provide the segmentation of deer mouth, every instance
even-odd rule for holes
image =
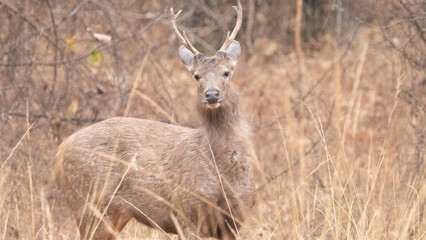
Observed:
[[[207,108],[212,109],[216,109],[221,105],[222,99],[219,97],[215,98],[205,99],[201,102],[203,102]]]
[[[218,103],[213,103],[209,104],[211,103],[206,103],[207,108],[211,109],[215,109],[219,107],[220,106],[220,102],[216,102]]]

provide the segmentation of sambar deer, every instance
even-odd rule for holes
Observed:
[[[233,8],[237,11],[237,22],[231,34],[228,33],[224,44],[214,56],[206,57],[190,43],[185,33],[181,34],[176,26],[176,20],[181,11],[176,14],[171,10],[173,27],[178,37],[183,43],[179,50],[180,58],[193,76],[198,88],[197,108],[201,119],[201,127],[194,129],[154,121],[124,117],[118,117],[105,120],[82,129],[68,137],[59,147],[57,155],[58,180],[79,227],[81,239],[115,239],[119,233],[132,218],[150,227],[156,228],[166,233],[179,234],[181,238],[214,237],[222,239],[233,239],[239,236],[238,229],[248,212],[254,204],[254,193],[251,134],[248,126],[241,113],[237,91],[233,88],[231,80],[234,68],[241,52],[240,44],[234,39],[241,26],[242,18],[242,8],[239,0],[238,6]]]

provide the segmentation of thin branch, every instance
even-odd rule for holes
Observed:
[[[66,122],[81,123],[94,123],[105,120],[101,118],[69,118],[71,119],[65,118],[60,118],[56,120],[58,120],[62,122]],[[44,114],[30,114],[30,119],[46,119],[50,120],[51,119],[48,115]],[[6,112],[5,115],[13,116],[23,118],[27,118],[26,113],[18,112]]]
[[[424,25],[422,28],[417,21],[418,20],[414,20],[413,23],[414,25],[417,29],[420,34],[421,39],[422,39],[424,44],[426,45],[426,39],[424,35]],[[404,8],[410,15],[414,15],[410,8],[405,4],[404,4],[402,0],[399,0],[399,1]]]
[[[41,24],[39,20],[40,19],[35,18],[35,17],[24,14],[23,11],[19,11],[16,7],[11,4],[4,1],[5,0],[0,0],[0,1],[2,4],[2,6],[4,6],[13,12],[35,29],[35,30],[40,31],[40,35],[42,36],[51,43],[54,44],[54,41],[47,35],[45,31],[40,30],[38,26],[36,26],[35,22]],[[55,47],[57,47],[56,44]],[[9,48],[4,48],[7,49]]]
[[[305,87],[306,83],[305,79],[303,76],[303,66],[302,68],[303,53],[301,45],[301,33],[302,15],[303,1],[301,0],[296,0],[296,6],[295,27],[294,36],[295,48],[296,56],[298,71],[298,80],[301,86],[299,88],[301,92],[304,92]]]
[[[88,54],[83,55],[70,59],[61,60],[54,62],[32,62],[34,61],[26,62],[16,62],[0,63],[0,66],[8,67],[12,67],[35,66],[51,66],[68,64],[82,61],[83,60],[92,55],[92,53],[88,53]],[[118,39],[114,39],[110,44],[105,44],[98,48],[98,51],[101,52],[105,51],[114,46],[130,39],[133,39],[149,29],[151,27],[160,21],[164,16],[164,14],[160,14],[157,18],[150,22],[150,23],[134,33],[126,37]]]
[[[82,6],[86,4],[89,0],[84,0],[79,4],[66,16],[59,21],[55,23],[41,28],[34,31],[28,35],[17,41],[8,46],[6,46],[4,51],[0,54],[0,58],[1,58],[9,53],[14,50],[22,44],[32,38],[39,35],[40,34],[45,31],[48,30],[54,26],[58,26],[69,19],[77,13]],[[0,64],[0,66],[5,66],[2,64]],[[32,65],[34,64],[29,64]],[[28,66],[30,65],[25,65]]]
[[[362,19],[358,17],[355,17],[355,19],[364,24],[374,28],[385,29],[391,28],[397,25],[403,24],[404,23],[415,22],[418,20],[422,20],[426,19],[426,16],[423,16],[419,17],[414,17],[398,21],[385,25],[378,25],[367,22]]]
[[[299,106],[304,100],[310,96],[316,88],[328,75],[336,66],[338,64],[340,64],[347,55],[347,53],[352,45],[354,41],[357,31],[358,33],[359,26],[360,25],[358,25],[355,31],[349,44],[348,45],[345,49],[343,53],[336,62],[333,63],[323,74],[320,78],[318,78],[314,85],[310,88],[308,92],[299,98],[298,97],[298,101],[292,105],[292,110]],[[253,131],[256,133],[261,130],[274,126],[277,122],[278,121],[274,121],[269,123],[268,123],[258,127],[258,128]],[[286,116],[283,114],[279,116],[277,120],[281,120]]]
[[[57,62],[58,48],[58,38],[57,29],[55,25],[55,20],[53,14],[51,5],[49,1],[50,0],[46,0],[47,5],[49,9],[49,12],[53,28],[55,39],[54,45],[55,45],[54,57],[54,61]],[[57,80],[57,65],[54,65],[53,72],[53,81],[52,88],[50,92],[49,101],[47,102],[52,103],[52,99],[53,97],[56,84]]]
[[[209,17],[215,20],[218,24],[223,30],[226,30],[226,25],[223,16],[214,12],[208,8],[208,7],[204,1],[205,0],[199,0],[201,1],[195,0],[191,0],[192,3],[199,8]]]
[[[247,26],[246,39],[248,48],[248,52],[251,54],[253,54],[254,49],[253,48],[253,31],[255,8],[254,4],[254,0],[249,0],[248,15]]]

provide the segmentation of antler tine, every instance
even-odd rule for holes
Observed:
[[[185,31],[183,31],[183,36],[185,40],[189,47],[189,49],[192,49],[194,54],[195,55],[199,53],[199,52],[192,44],[189,40],[187,36]]]
[[[228,31],[225,42],[224,43],[220,49],[220,51],[226,51],[229,46],[231,43],[235,38],[241,26],[242,22],[242,6],[240,0],[237,1],[237,6],[233,6],[233,8],[237,13],[237,21],[235,26],[230,36]]]
[[[175,15],[172,7],[170,10],[172,17],[172,24],[176,34],[179,39],[185,47],[189,50],[195,55],[197,55],[199,52],[190,42],[185,32],[184,30],[182,35],[177,28],[176,24],[176,20],[179,15],[181,14],[182,10],[179,10]]]

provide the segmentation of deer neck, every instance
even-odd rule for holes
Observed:
[[[208,109],[200,104],[198,108],[201,115],[202,127],[204,129],[210,144],[214,153],[225,149],[234,142],[242,139],[247,131],[244,129],[246,125],[241,116],[240,109],[239,98],[236,92],[230,89],[226,97],[226,101],[223,102],[221,106],[216,109]]]

